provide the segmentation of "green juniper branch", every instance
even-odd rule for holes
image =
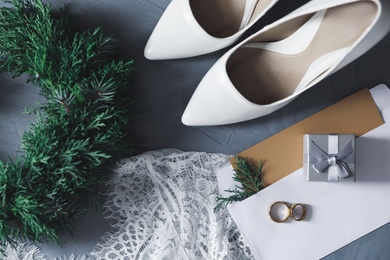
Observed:
[[[235,166],[234,171],[233,180],[240,183],[242,185],[237,187],[237,184],[233,190],[229,189],[225,191],[232,195],[227,197],[223,197],[217,196],[217,205],[214,209],[215,212],[226,206],[231,203],[237,201],[241,201],[255,194],[264,188],[264,185],[262,179],[262,161],[257,169],[250,164],[247,159],[241,158],[243,157],[236,156]]]
[[[130,94],[134,66],[133,61],[121,59],[116,47],[113,38],[104,36],[100,28],[90,31],[80,32],[76,30],[71,17],[65,8],[55,11],[48,5],[39,0],[13,0],[5,2],[12,7],[0,7],[0,72],[8,72],[13,76],[28,75],[29,81],[40,87],[40,93],[46,100],[37,108],[29,111],[36,113],[37,119],[23,135],[21,142],[24,155],[15,161],[0,162],[0,245],[11,244],[17,239],[27,239],[33,241],[51,241],[59,244],[58,234],[64,231],[72,232],[74,221],[90,207],[90,202],[98,200],[95,187],[100,184],[107,178],[111,165],[118,157],[136,154],[136,146],[133,137],[129,135],[129,126],[139,113],[137,109],[138,102]]]

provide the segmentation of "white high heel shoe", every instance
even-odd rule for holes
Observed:
[[[256,33],[233,48],[220,58],[204,77],[197,88],[182,116],[182,122],[186,125],[218,125],[234,123],[252,119],[269,114],[286,105],[300,94],[331,74],[340,69],[366,52],[386,35],[390,29],[390,1],[368,0],[312,0],[300,8]]]
[[[213,52],[219,50],[232,44],[249,28],[265,14],[278,0],[172,0],[163,14],[151,35],[147,43],[144,51],[144,55],[147,59],[154,60],[183,58],[195,56]]]

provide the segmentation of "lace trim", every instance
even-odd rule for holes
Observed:
[[[249,249],[243,242],[242,238],[235,224],[226,209],[214,214],[215,198],[218,194],[216,171],[228,163],[228,156],[221,154],[186,152],[175,150],[163,150],[154,152],[150,152],[125,160],[116,168],[114,176],[110,182],[111,188],[106,206],[105,216],[113,226],[113,231],[104,236],[104,242],[98,245],[91,254],[100,259],[120,259],[137,260],[142,259],[171,260],[178,259],[182,260],[211,259],[253,259]]]

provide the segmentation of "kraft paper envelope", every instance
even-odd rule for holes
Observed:
[[[306,260],[319,259],[327,255],[390,221],[390,207],[387,201],[390,194],[390,161],[388,157],[390,153],[390,90],[382,84],[370,90],[376,104],[386,123],[365,134],[357,139],[356,161],[357,165],[357,183],[319,183],[307,182],[301,168],[281,179],[255,195],[241,202],[234,203],[228,206],[229,211],[240,230],[246,242],[257,260],[292,259]],[[274,202],[280,200],[295,203],[305,203],[308,208],[308,215],[306,220],[299,222],[291,221],[281,224],[272,222],[268,215],[268,207]],[[236,184],[232,178],[234,172],[232,166],[228,165],[217,173],[220,192],[224,196],[229,196],[224,190],[233,188]]]
[[[374,101],[368,89],[364,89],[356,93],[303,120],[265,140],[242,152],[238,155],[248,159],[258,166],[261,159],[263,162],[263,181],[266,186],[273,183],[291,173],[302,167],[303,163],[303,134],[327,134],[331,133],[344,134],[355,134],[357,137],[383,124],[383,121]],[[230,160],[234,165],[234,157]]]
[[[249,246],[256,260],[273,260],[278,259],[301,260],[308,260],[319,259],[376,229],[390,222],[390,205],[388,201],[390,194],[390,107],[383,111],[386,123],[356,139],[356,155],[357,181],[348,183],[306,182],[302,168],[271,185],[271,186],[243,201],[229,205],[229,211],[237,225],[245,241]],[[285,223],[276,223],[271,220],[268,214],[269,207],[273,202],[282,200],[292,203],[304,203],[308,209],[307,218],[300,222],[289,220]]]

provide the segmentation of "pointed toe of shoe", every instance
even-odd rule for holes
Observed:
[[[232,84],[227,74],[226,74],[224,57],[222,58],[210,69],[199,84],[189,102],[182,116],[182,124],[189,126],[202,126],[223,125],[235,123],[251,119],[258,116],[258,112],[254,111],[253,109],[256,105],[245,99]]]
[[[153,45],[150,45],[148,42],[144,50],[144,57],[149,60],[158,60],[159,58],[159,52],[156,52],[156,51]]]
[[[157,38],[157,40],[153,40],[152,38],[149,39],[145,47],[144,52],[144,57],[149,60],[161,60],[169,58],[175,56],[169,52],[171,51],[164,49],[164,47],[158,44],[158,37],[153,37],[156,38]]]
[[[151,35],[144,49],[144,56],[148,59],[153,60],[186,58],[205,54],[213,52],[223,48],[231,44],[242,34],[241,32],[226,38],[216,38],[208,34],[198,23],[192,13],[189,0],[172,0],[158,22]]]
[[[214,85],[202,85],[204,84],[198,86],[194,94],[188,104],[181,118],[183,124],[189,126],[206,126],[223,125],[235,123],[249,119],[245,115],[245,109],[241,109],[231,103],[229,99],[234,97],[229,95],[229,93],[223,93],[216,91],[217,87]]]
[[[199,112],[198,114],[197,111],[192,109],[186,109],[183,114],[181,120],[184,125],[191,126],[196,126],[205,125],[204,119],[203,121]]]
[[[182,116],[182,124],[189,126],[204,126],[219,125],[233,123],[229,114],[229,108],[227,105],[230,96],[229,93],[225,93],[224,84],[216,78],[216,74],[211,69],[205,76],[196,89],[187,106]]]
[[[179,58],[183,58],[189,55],[186,44],[186,38],[185,34],[188,33],[188,29],[185,33],[180,32],[183,30],[178,24],[182,23],[180,20],[180,15],[175,15],[171,14],[171,8],[173,1],[163,15],[154,29],[147,42],[145,46],[144,53],[145,58],[152,60],[174,59]]]
[[[181,120],[184,125],[191,126],[206,126],[223,125],[228,124],[232,122],[226,120],[223,114],[219,109],[213,108],[216,104],[207,103],[203,100],[199,100],[198,98],[192,98],[190,102],[186,108],[182,116]]]

